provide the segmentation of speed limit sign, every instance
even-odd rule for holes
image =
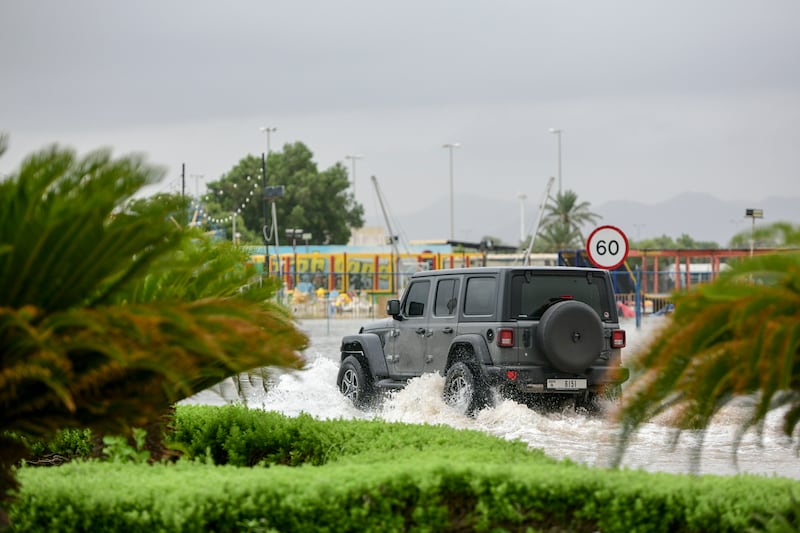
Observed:
[[[587,251],[590,261],[597,267],[610,270],[616,269],[624,262],[628,254],[628,240],[625,234],[617,227],[608,225],[604,225],[597,228],[590,234],[587,243]]]

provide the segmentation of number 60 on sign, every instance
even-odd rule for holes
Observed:
[[[615,226],[605,225],[597,228],[590,234],[587,240],[587,253],[590,260],[594,265],[600,268],[611,270],[615,269],[621,265],[627,257],[629,249],[628,240],[624,232]]]

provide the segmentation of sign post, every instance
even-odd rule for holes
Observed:
[[[587,240],[587,253],[590,260],[596,267],[609,270],[613,270],[622,265],[628,255],[629,249],[628,239],[622,230],[614,226],[606,225],[597,228],[590,234]]]

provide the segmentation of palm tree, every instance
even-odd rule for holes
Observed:
[[[554,252],[578,248],[582,238],[580,232],[569,226],[558,222],[543,227],[540,231],[535,246],[535,251],[548,252]]]
[[[715,415],[728,403],[738,398],[752,398],[749,417],[742,423],[734,442],[737,447],[746,429],[755,426],[760,429],[769,411],[789,406],[784,415],[784,430],[787,436],[793,436],[800,417],[800,252],[758,256],[735,263],[714,282],[699,286],[690,292],[675,295],[675,310],[669,321],[646,351],[631,365],[635,378],[625,390],[625,398],[616,416],[622,424],[616,463],[621,461],[627,442],[644,422],[668,410],[679,435],[682,430],[699,430],[701,437]]]
[[[590,202],[579,202],[577,194],[571,190],[567,190],[550,197],[545,209],[545,213],[542,222],[541,237],[543,241],[543,245],[547,244],[549,252],[573,248],[582,248],[586,242],[582,231],[583,225],[596,223],[601,217],[589,210]]]
[[[243,252],[229,244],[217,245],[182,226],[188,204],[179,196],[167,195],[133,201],[134,194],[159,180],[164,172],[132,156],[113,161],[108,151],[98,151],[80,159],[71,151],[53,147],[25,159],[18,172],[0,183],[0,526],[3,507],[16,483],[12,468],[28,453],[21,438],[50,438],[57,430],[70,427],[90,428],[100,433],[125,433],[158,420],[177,402],[234,374],[265,366],[302,367],[300,352],[308,343],[285,310],[272,302],[277,282],[258,279]]]

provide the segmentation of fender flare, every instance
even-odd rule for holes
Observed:
[[[355,355],[369,368],[365,369],[374,376],[388,376],[389,372],[382,343],[380,337],[373,333],[364,333],[362,334],[345,336],[342,340],[340,350],[341,354],[340,359],[340,363],[349,355]]]
[[[460,335],[453,339],[450,345],[450,349],[448,355],[447,368],[457,361],[464,359],[455,357],[453,351],[453,347],[457,345],[470,345],[473,351],[475,363],[482,365],[492,365],[492,360],[486,340],[480,335],[472,333]]]

